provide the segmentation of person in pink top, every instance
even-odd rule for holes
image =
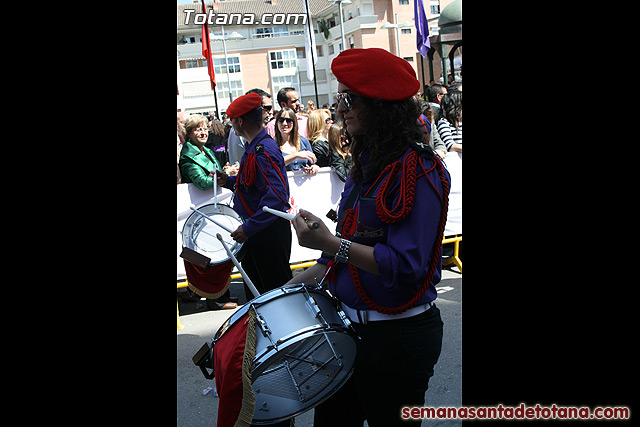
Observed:
[[[289,108],[296,112],[302,111],[303,110],[297,91],[291,87],[287,87],[279,90],[277,94],[277,99],[280,109],[285,108]],[[307,138],[307,125],[308,117],[296,114],[298,125],[298,134],[303,137]],[[271,120],[265,127],[268,134],[273,138],[275,138],[275,120]]]

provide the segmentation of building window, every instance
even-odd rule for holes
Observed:
[[[269,51],[268,56],[270,65],[271,87],[274,94],[284,87],[298,87],[298,79],[297,56],[296,49],[290,49],[275,51]]]
[[[258,28],[255,30],[255,34],[252,36],[255,38],[265,38],[270,37],[272,32],[272,28],[268,27],[269,28]]]
[[[407,5],[409,4],[409,0],[399,0],[399,4],[402,5]]]
[[[440,13],[440,9],[439,0],[430,0],[430,8],[431,14],[438,14]]]
[[[323,82],[327,81],[327,74],[326,70],[320,69],[316,69],[316,76],[317,82]],[[308,80],[306,72],[301,72],[299,75],[300,83],[303,84],[310,83],[310,80]]]
[[[237,73],[241,72],[239,56],[228,56],[228,65],[225,61],[225,57],[214,57],[214,72],[217,74],[226,74],[228,69],[230,74]]]
[[[185,63],[185,68],[198,68],[198,62],[196,59],[192,59],[190,60],[186,60]]]
[[[296,59],[296,49],[290,49],[288,50],[270,52],[270,68],[273,69],[292,68],[296,68],[297,64]]]
[[[229,99],[229,85],[226,79],[216,79],[216,85],[217,97],[220,99]],[[241,80],[231,80],[231,92],[234,99],[244,95],[243,85]]]
[[[213,70],[217,74],[227,74],[227,67],[228,65],[230,75],[231,74],[240,72],[240,57],[236,56],[229,56],[229,62],[230,63],[226,64],[224,57],[213,57]]]
[[[408,29],[401,29],[401,33],[404,34],[411,34],[411,30],[410,28]]]
[[[296,87],[298,83],[297,76],[294,74],[290,74],[292,75],[276,76],[272,77],[272,81],[273,93],[277,93],[281,88],[288,87]]]
[[[301,33],[300,31],[294,31],[290,32],[288,26],[284,25],[285,26],[265,27],[257,28],[252,36],[254,38],[266,38],[293,35]]]

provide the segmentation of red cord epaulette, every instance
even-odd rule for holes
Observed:
[[[267,175],[269,167],[273,167],[282,181],[284,187],[286,188],[287,184],[286,180],[270,155],[263,149],[259,151],[264,153],[267,158],[267,167],[264,172],[257,161],[257,156],[254,152],[259,150],[256,146],[256,150],[248,153],[246,158],[239,169],[238,178],[240,184],[249,187],[255,184],[257,175],[256,172],[256,166],[264,177],[265,183],[264,191],[266,192],[267,186],[268,185],[272,188],[274,192],[283,202],[288,203],[288,197],[284,198],[270,182]],[[237,192],[244,207],[251,216],[254,216],[254,211],[250,209],[241,191]]]
[[[397,161],[387,166],[378,177],[367,193],[376,188],[378,181],[383,180],[376,197],[376,212],[382,221],[389,224],[398,222],[403,219],[411,212],[415,199],[415,192],[416,180],[424,175],[438,195],[441,203],[441,209],[437,234],[433,245],[431,258],[428,265],[428,272],[423,283],[415,296],[406,303],[398,307],[385,307],[372,300],[367,294],[362,285],[357,267],[348,264],[351,277],[359,297],[372,309],[383,314],[399,314],[415,306],[427,290],[433,278],[441,253],[443,235],[447,217],[448,207],[449,184],[446,178],[441,160],[437,156],[433,156],[434,166],[426,171],[417,151],[412,151],[401,161]],[[350,239],[356,231],[357,219],[357,206],[347,210],[341,225],[342,238]],[[386,204],[390,187],[390,183],[395,182],[395,176],[402,172],[398,201],[390,210]],[[427,174],[431,171],[436,166],[442,184],[443,194],[441,195]],[[423,173],[416,175],[418,163]]]
[[[256,171],[256,156],[254,150],[248,153],[246,160],[242,163],[238,173],[241,184],[243,184],[247,186],[251,186],[255,184],[256,176],[255,169]]]

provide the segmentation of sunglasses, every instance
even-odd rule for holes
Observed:
[[[273,105],[264,105],[262,106],[263,110],[264,110],[268,112],[272,110]]]
[[[286,122],[291,124],[293,123],[293,119],[289,118],[281,117],[278,119],[278,123],[282,124],[283,123],[286,121]]]
[[[336,103],[338,103],[343,102],[343,103],[348,110],[351,110],[353,107],[352,96],[356,97],[355,96],[348,93],[338,93],[335,97]]]

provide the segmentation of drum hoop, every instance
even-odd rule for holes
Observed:
[[[218,203],[216,208],[216,203],[210,203],[199,206],[197,209],[201,211],[205,208],[213,206],[223,215],[230,216],[239,221],[240,224],[244,224],[244,220],[241,215],[234,210],[230,205],[223,203]],[[200,217],[196,212],[192,212],[186,219],[181,230],[182,244],[185,247],[185,230],[188,226],[192,227],[192,223],[190,221],[193,216]],[[237,257],[244,245],[244,241],[243,243],[234,242],[230,249]],[[212,260],[210,263],[211,266],[231,261],[228,257],[222,261]],[[192,235],[187,237],[189,242],[193,242],[194,246],[189,248],[199,253]],[[230,211],[234,214],[232,215],[226,212]],[[207,254],[201,254],[205,256]]]

